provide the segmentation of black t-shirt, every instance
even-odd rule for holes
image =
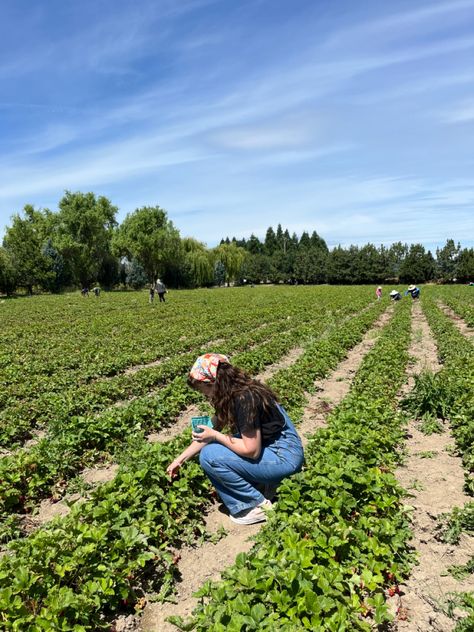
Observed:
[[[239,432],[244,433],[247,431],[260,428],[263,443],[268,444],[277,438],[285,425],[285,420],[275,401],[269,410],[265,410],[263,403],[259,396],[250,391],[246,391],[236,397],[234,405],[234,411],[235,419]],[[253,417],[250,411],[254,408],[253,403],[254,398],[256,398],[256,407],[257,414]]]

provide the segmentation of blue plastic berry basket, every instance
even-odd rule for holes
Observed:
[[[197,417],[192,417],[191,420],[191,424],[193,431],[198,433],[203,432],[203,430],[198,428],[199,425],[204,425],[209,427],[212,428],[213,426],[211,418],[208,416],[201,416]]]

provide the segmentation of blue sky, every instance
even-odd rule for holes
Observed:
[[[474,0],[451,0],[436,2],[360,0],[82,0],[2,0],[0,7],[0,234],[26,203],[55,210],[65,189],[106,195],[119,208],[118,221],[139,206],[159,204],[184,236],[194,236],[211,247],[227,236],[264,238],[267,227],[280,223],[291,232],[317,231],[330,246],[371,243],[416,242],[433,249],[451,237],[465,246],[474,246]]]

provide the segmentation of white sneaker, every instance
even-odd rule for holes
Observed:
[[[272,504],[270,500],[265,499],[261,504],[253,508],[241,511],[234,515],[230,515],[230,519],[237,524],[241,524],[248,525],[266,521],[267,519],[266,511],[272,508]]]

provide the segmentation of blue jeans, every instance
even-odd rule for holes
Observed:
[[[200,463],[224,503],[232,515],[254,507],[263,502],[265,498],[261,492],[254,487],[260,483],[278,483],[283,479],[301,470],[304,459],[304,455],[301,440],[283,407],[279,407],[285,419],[285,426],[277,439],[269,445],[263,446],[259,458],[255,460],[239,456],[228,448],[216,442],[207,444],[200,452]]]

